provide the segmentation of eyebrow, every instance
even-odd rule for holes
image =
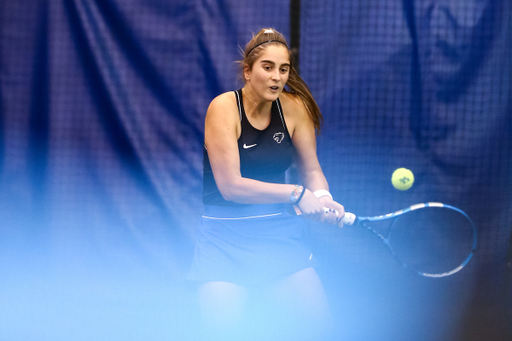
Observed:
[[[273,65],[277,64],[276,63],[270,60],[263,60],[259,62],[262,63],[267,63]],[[284,66],[288,66],[288,67],[292,65],[288,63],[285,63],[281,65],[281,67]]]

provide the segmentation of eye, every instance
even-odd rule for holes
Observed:
[[[281,71],[283,73],[287,73],[289,71],[288,68],[282,68]]]

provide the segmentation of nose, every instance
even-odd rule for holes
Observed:
[[[279,71],[280,71],[280,70],[276,68],[272,74],[272,80],[277,81],[281,80],[281,75]]]

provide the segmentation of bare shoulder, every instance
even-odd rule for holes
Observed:
[[[237,107],[235,94],[231,91],[219,95],[212,100],[209,106],[208,111],[213,110],[219,110],[217,109],[224,110],[235,109],[236,113],[238,111]]]
[[[302,101],[297,95],[289,93],[283,92],[282,91],[280,98],[283,109],[285,112],[288,111],[295,112],[300,114],[304,114],[306,113],[306,109],[303,102]]]
[[[230,136],[239,137],[241,131],[240,122],[240,118],[235,94],[231,91],[222,94],[214,98],[211,102],[208,108],[205,121],[205,138],[211,142],[211,138],[217,138],[220,136]]]
[[[217,119],[221,119],[227,121],[235,120],[239,120],[238,106],[237,106],[235,94],[231,91],[222,94],[214,98],[209,105],[206,118],[208,122],[208,120]]]
[[[311,118],[309,116],[306,108],[302,100],[296,95],[288,93],[283,92],[280,97],[281,104],[283,108],[283,112],[289,132],[292,137],[297,132],[301,130],[301,127],[308,126],[312,124]]]

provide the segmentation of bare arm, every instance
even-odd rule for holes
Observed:
[[[319,163],[317,155],[316,138],[314,126],[312,121],[308,115],[306,109],[302,103],[294,98],[290,97],[286,103],[296,116],[293,121],[294,125],[293,136],[292,141],[296,149],[297,155],[296,159],[300,177],[302,182],[306,188],[313,192],[319,190],[329,190],[329,186]],[[320,206],[337,210],[342,217],[344,214],[344,207],[327,196],[319,198]],[[334,216],[330,216],[327,220],[331,221]]]

